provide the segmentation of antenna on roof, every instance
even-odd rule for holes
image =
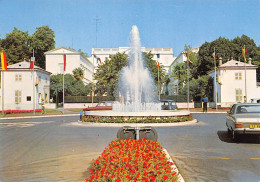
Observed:
[[[97,36],[98,28],[98,24],[101,19],[102,18],[100,18],[96,16],[94,19],[94,20],[96,24],[96,49],[97,47]]]

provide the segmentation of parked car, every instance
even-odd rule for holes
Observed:
[[[233,140],[237,140],[239,136],[240,135],[244,135],[249,134],[256,135],[260,136],[260,104],[256,103],[252,104],[252,103],[241,103],[237,104],[234,104],[226,116],[226,124],[228,132],[232,134]]]
[[[83,111],[90,111],[105,110],[112,110],[112,108],[113,104],[117,102],[118,101],[101,101],[103,102],[99,102],[96,106],[92,107],[84,108]]]
[[[260,103],[260,98],[253,98],[255,99],[251,99],[250,102],[251,103]]]
[[[177,103],[171,100],[161,100],[161,110],[178,110],[178,108],[176,104]]]

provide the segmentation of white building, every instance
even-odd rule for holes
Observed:
[[[53,74],[63,74],[64,68],[64,60],[63,56],[65,53],[66,57],[66,69],[65,73],[73,74],[73,70],[79,67],[83,69],[84,73],[84,77],[82,81],[86,84],[91,83],[93,78],[93,72],[94,68],[92,62],[82,54],[74,50],[63,47],[61,47],[49,51],[44,53],[46,57],[46,71],[50,72]]]
[[[251,64],[251,60],[247,63],[236,61],[232,59],[224,64],[223,65],[221,59],[216,73],[217,77],[216,82],[216,87],[214,90],[214,102],[216,102],[216,90],[217,88],[217,104],[222,107],[226,107],[231,106],[235,103],[242,102],[250,102],[250,100],[256,98],[260,98],[260,87],[257,86],[257,82],[256,73],[257,66]],[[215,70],[208,73],[211,77],[215,78]]]
[[[41,105],[39,104],[43,98],[47,104],[49,102],[50,92],[50,72],[48,72],[43,69],[36,66],[34,67],[34,71],[31,69],[29,69],[31,63],[24,61],[11,65],[7,66],[7,71],[1,71],[1,86],[0,93],[1,97],[0,102],[1,102],[0,107],[2,111],[2,106],[4,106],[4,110],[26,110],[41,109]]]
[[[109,58],[109,55],[114,55],[119,52],[122,53],[129,53],[130,47],[121,47],[117,48],[93,48],[91,54],[91,58],[96,70],[98,65],[104,62],[105,62],[105,60]],[[173,52],[172,48],[149,48],[141,47],[141,51],[144,52],[150,52],[155,55],[154,56],[153,59],[157,61],[159,61],[159,63],[163,65],[163,66],[167,73],[171,64],[175,58],[173,56]]]

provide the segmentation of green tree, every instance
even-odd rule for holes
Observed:
[[[45,69],[45,57],[44,52],[46,52],[50,50],[55,48],[55,42],[54,37],[55,39],[55,34],[53,30],[48,27],[50,26],[40,26],[42,27],[37,27],[35,32],[34,33],[31,38],[31,42],[30,51],[32,52],[33,48],[34,50],[36,62],[35,64],[39,66],[44,69]]]
[[[30,44],[30,37],[28,33],[28,31],[24,32],[20,30],[15,27],[13,31],[10,33],[8,35],[7,33],[5,38],[1,40],[0,45],[1,49],[6,52],[7,58],[7,65],[15,64],[15,63],[23,61],[25,59],[27,59],[27,61],[30,57],[30,52],[29,48]]]
[[[157,61],[154,60],[153,57],[155,55],[150,52],[148,53],[144,52],[143,54],[144,56],[145,64],[150,72],[152,77],[153,77],[154,81],[156,85],[158,84],[158,65]],[[166,83],[167,81],[165,70],[164,68],[163,70],[163,66],[161,63],[159,66],[160,67],[159,72],[159,82],[162,83]]]
[[[84,73],[83,69],[79,67],[80,68],[76,68],[72,71],[73,73],[73,75],[76,80],[82,80],[84,77]]]
[[[86,87],[84,84],[82,81],[83,80],[76,80],[73,75],[69,74],[65,74],[64,77],[64,88],[65,96],[84,96],[90,93],[88,85]],[[59,74],[55,75],[52,75],[50,78],[50,92],[52,99],[53,97],[56,102],[56,96],[58,97],[58,101],[62,101],[63,93],[63,74]]]
[[[127,65],[128,60],[128,56],[124,53],[118,53],[115,55],[110,55],[109,59],[108,59],[101,65],[99,65],[98,69],[94,77],[95,80],[97,80],[97,83],[95,87],[95,94],[101,95],[106,94],[109,96],[113,96],[115,97],[118,84],[119,74],[122,68]],[[143,53],[144,61],[145,59],[145,64],[148,68],[156,84],[158,83],[158,66],[156,61],[152,59],[154,54],[150,53]],[[160,83],[164,83],[165,81],[165,69],[164,71],[162,64],[160,67],[159,75],[159,79]]]
[[[232,40],[231,40],[221,37],[211,42],[205,42],[200,48],[198,55],[198,59],[197,72],[198,76],[208,75],[207,74],[207,72],[213,69],[214,69],[214,60],[212,56],[215,47],[216,56],[217,58],[222,57],[223,63],[224,63],[231,59],[232,58],[236,60],[244,61],[244,59],[242,55],[242,48],[246,47],[247,51],[246,57],[248,61],[249,56],[253,60],[253,64],[258,65],[259,65],[260,59],[260,48],[256,46],[254,40],[249,37],[245,35],[240,36],[242,37],[237,37]],[[258,68],[257,75],[258,81],[260,81],[260,71]]]
[[[108,60],[107,58],[104,63],[98,66],[98,69],[94,76],[94,79],[98,81],[97,82],[95,86],[95,94],[102,96],[103,94],[107,94],[109,96],[115,96],[115,92],[117,87],[117,83],[119,75],[120,70],[125,66],[126,66],[128,57],[125,53],[118,53],[115,55],[110,55]]]

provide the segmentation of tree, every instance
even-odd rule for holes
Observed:
[[[97,80],[97,83],[95,87],[95,93],[101,96],[101,95],[106,94],[109,96],[113,96],[115,97],[118,84],[120,70],[127,65],[128,56],[124,53],[118,53],[115,55],[110,55],[110,58],[105,61],[104,64],[100,65],[99,66],[97,71],[94,77],[95,80]],[[148,68],[156,84],[158,83],[158,65],[156,61],[152,59],[154,55],[150,52],[151,53],[143,53],[144,61],[145,59],[145,64]],[[165,69],[164,71],[162,64],[160,67],[159,75],[159,79],[160,83],[164,83],[165,81]]]
[[[32,52],[33,48],[34,50],[36,62],[35,64],[39,66],[44,69],[45,69],[45,57],[44,52],[46,52],[50,50],[55,48],[55,42],[54,37],[55,39],[55,34],[53,30],[48,27],[50,26],[44,26],[40,27],[37,27],[35,32],[34,33],[31,38],[31,44],[30,51]]]
[[[8,35],[7,33],[5,38],[1,40],[0,49],[1,49],[6,52],[7,60],[7,65],[14,64],[22,61],[25,59],[29,60],[30,56],[30,52],[29,48],[30,44],[30,37],[28,33],[28,31],[24,32],[20,30],[15,27],[13,31],[10,33]]]
[[[244,61],[244,59],[242,55],[242,48],[246,47],[247,51],[246,57],[247,61],[250,56],[253,60],[253,64],[258,65],[259,65],[260,59],[260,48],[256,46],[254,40],[249,37],[245,35],[240,36],[242,37],[237,37],[232,40],[231,40],[221,37],[211,42],[205,42],[200,48],[198,55],[198,63],[197,74],[200,76],[207,75],[207,72],[213,69],[214,69],[214,60],[212,56],[213,51],[214,53],[214,49],[215,47],[216,56],[217,58],[222,57],[223,63],[224,63],[231,59],[232,58],[239,61]],[[260,73],[258,68],[257,75],[258,81],[260,81]]]
[[[80,68],[76,68],[72,71],[73,73],[73,75],[76,80],[82,80],[84,77],[84,73],[83,69],[79,67]]]
[[[98,81],[97,82],[95,88],[95,94],[101,96],[105,94],[106,94],[109,96],[115,96],[115,92],[117,87],[117,83],[119,75],[120,70],[125,66],[126,66],[128,57],[125,53],[118,53],[115,55],[110,55],[108,60],[107,58],[104,63],[98,66],[98,69],[94,76],[94,79]]]
[[[212,94],[213,93],[212,88],[212,82],[213,84],[212,78],[207,75],[199,76],[197,72],[198,72],[198,67],[199,63],[198,54],[192,51],[190,46],[185,45],[185,53],[189,54],[189,58],[191,62],[185,61],[187,62],[182,63],[178,63],[175,67],[172,77],[175,77],[178,81],[178,85],[179,91],[177,92],[181,95],[187,95],[187,91],[188,81],[189,79],[189,93],[193,100],[196,101],[200,101],[203,95],[207,94],[209,98],[213,97]],[[189,66],[189,78],[188,75],[188,64]]]
[[[6,52],[7,56],[7,63],[8,65],[23,61],[24,59],[29,60],[33,55],[33,49],[35,54],[36,60],[35,64],[39,66],[44,69],[45,69],[45,59],[44,52],[48,51],[54,48],[55,46],[54,36],[54,31],[47,26],[41,26],[43,27],[39,27],[35,28],[37,29],[31,37],[28,33],[28,31],[24,32],[16,28],[10,33],[5,35],[7,36],[6,37],[0,41],[0,49],[1,49]]]
[[[147,66],[149,71],[150,71],[151,75],[153,78],[156,85],[158,84],[158,68],[158,64],[153,58],[154,55],[150,52],[148,53],[144,52],[143,55],[144,55],[145,65]],[[160,67],[159,72],[159,82],[161,83],[165,83],[167,80],[166,76],[165,69],[163,69],[163,65],[161,63],[159,66]]]
[[[64,77],[64,88],[65,96],[84,96],[88,94],[89,94],[89,85],[85,86],[82,80],[76,80],[73,75],[69,74],[65,74]],[[63,74],[59,74],[55,75],[52,75],[50,78],[50,92],[52,99],[53,97],[56,102],[56,96],[57,96],[59,101],[61,101],[63,96]]]

